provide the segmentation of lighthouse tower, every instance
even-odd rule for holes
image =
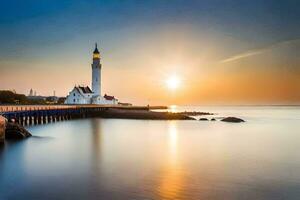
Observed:
[[[97,42],[95,45],[95,49],[93,53],[92,73],[92,90],[94,94],[94,96],[101,96],[101,66],[102,68],[100,61],[100,53],[97,47]]]
[[[66,98],[65,103],[66,104],[105,104],[109,105],[118,104],[118,99],[117,99],[113,96],[107,95],[101,96],[101,70],[102,66],[100,62],[101,56],[100,58],[100,53],[97,47],[97,43],[96,42],[95,47],[95,48],[93,52],[93,61],[91,65],[92,67],[92,88],[91,90],[89,86],[76,86],[71,90]]]

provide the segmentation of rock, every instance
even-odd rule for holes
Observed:
[[[244,120],[236,117],[227,117],[223,119],[220,121],[227,122],[231,122],[235,123],[246,122]]]
[[[5,136],[5,131],[7,122],[6,118],[5,118],[1,116],[0,117],[0,143],[3,142],[4,142]]]
[[[208,119],[206,118],[201,118],[198,120],[203,121],[208,121]]]
[[[211,121],[216,121],[216,119],[214,118],[212,118]]]
[[[5,138],[8,139],[22,139],[32,136],[24,127],[16,123],[10,122],[8,122],[6,127],[5,134]]]
[[[130,119],[136,119],[155,120],[196,120],[193,118],[180,113],[164,112],[157,112],[144,110],[140,110],[126,109],[128,110],[115,108],[111,108],[96,114],[95,117],[110,118]]]

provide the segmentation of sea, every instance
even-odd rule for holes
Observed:
[[[215,114],[201,117],[208,117],[208,121],[189,120],[185,121],[175,120],[143,120],[121,119],[103,119],[99,118],[79,119],[26,127],[32,133],[33,137],[20,141],[8,141],[0,147],[0,200],[65,200],[89,199],[118,200],[191,200],[210,199],[214,200],[225,199],[233,200],[286,199],[300,199],[300,106],[172,106],[169,111],[201,111]],[[223,117],[230,116],[241,117],[246,123],[227,123],[219,120]],[[211,117],[218,120],[210,121]]]

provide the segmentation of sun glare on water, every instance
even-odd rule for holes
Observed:
[[[170,76],[166,81],[167,87],[170,89],[174,90],[178,88],[180,84],[180,80],[177,76],[173,75],[174,76]]]

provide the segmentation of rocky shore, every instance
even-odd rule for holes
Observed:
[[[6,126],[5,135],[5,139],[24,139],[28,137],[32,136],[23,126],[13,122],[8,122]]]
[[[226,122],[237,123],[246,122],[244,120],[236,117],[227,117],[225,118],[224,118],[220,121]]]
[[[124,119],[159,120],[196,120],[195,116],[209,115],[213,115],[213,113],[201,112],[170,112],[152,111],[148,109],[143,108],[139,108],[135,109],[133,108],[127,109],[121,108],[109,108],[100,112],[96,112],[88,116],[89,117],[111,118]],[[2,142],[6,139],[22,139],[32,136],[23,126],[19,124],[14,122],[8,121],[4,117],[0,116],[0,142]],[[219,121],[235,123],[244,122],[244,120],[239,118],[233,117],[224,117]],[[209,119],[202,117],[197,120],[202,121],[216,121],[216,119],[214,118]]]
[[[8,122],[4,117],[0,116],[0,143],[3,143],[5,139],[23,139],[31,136],[31,134],[22,126],[16,123],[12,122]]]
[[[244,122],[246,121],[240,118],[234,117],[222,117],[220,120],[220,121],[224,122],[235,123],[239,123]],[[199,118],[199,121],[209,121],[209,119],[207,118]],[[216,118],[211,118],[210,121],[217,121]]]
[[[111,108],[104,111],[103,111],[95,116],[93,117],[109,118],[130,119],[136,119],[157,120],[196,120],[195,116],[201,116],[214,115],[213,113],[203,112],[186,112],[188,111],[180,112],[161,112],[148,110],[138,109],[127,109]],[[232,122],[234,123],[245,122],[244,120],[236,117],[224,117],[220,119],[220,121],[225,122]],[[208,118],[202,117],[197,120],[202,121],[217,121],[214,117],[210,120],[208,120]]]
[[[0,116],[0,143],[3,142],[4,142],[5,136],[5,132],[7,121],[4,117]]]
[[[161,112],[150,111],[146,110],[132,110],[116,109],[112,108],[107,110],[103,112],[100,113],[98,117],[106,118],[110,118],[129,119],[137,119],[166,120],[195,120],[195,119],[183,113]]]

